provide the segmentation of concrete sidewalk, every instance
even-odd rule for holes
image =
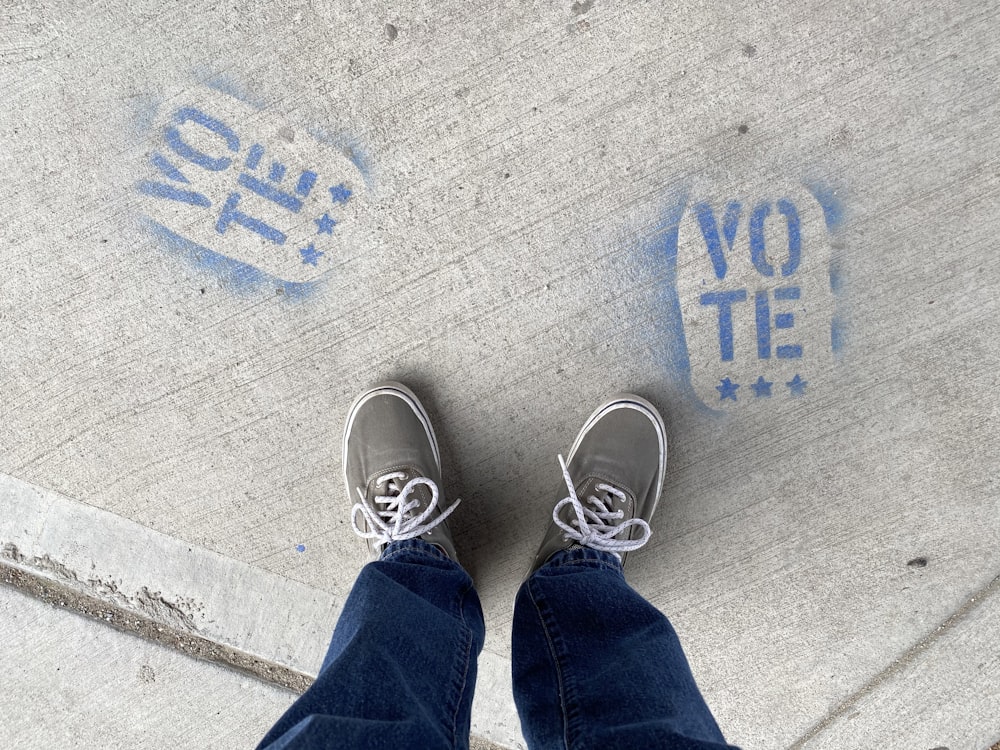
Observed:
[[[118,632],[3,586],[0,596],[4,617],[0,625],[4,668],[9,688],[4,695],[4,720],[0,734],[6,747],[29,748],[101,747],[109,748],[160,747],[224,748],[253,747],[289,703],[290,692],[205,661],[196,661],[170,648]]]
[[[489,628],[473,732],[504,747],[522,747],[508,679],[511,601],[557,497],[558,461],[592,407],[609,393],[631,389],[656,402],[669,422],[668,479],[651,543],[630,560],[629,581],[674,622],[704,693],[729,740],[748,748],[988,747],[1000,741],[1000,655],[995,642],[1000,568],[998,266],[994,261],[1000,185],[997,11],[986,3],[816,3],[717,6],[596,1],[480,8],[449,0],[426,6],[245,3],[142,6],[112,0],[93,9],[66,2],[7,2],[0,11],[0,225],[6,249],[0,279],[0,542],[5,579],[35,593],[79,597],[77,609],[244,673],[190,661],[192,680],[213,681],[257,722],[228,726],[225,745],[248,743],[308,681],[364,555],[350,529],[339,464],[342,418],[357,391],[388,376],[410,383],[430,408],[443,448],[447,494],[464,498],[453,524],[461,558],[477,581]],[[82,676],[106,674],[103,639],[137,639],[3,592],[4,660],[33,685],[32,699],[4,690],[0,739],[36,747],[63,746],[68,725],[81,746],[100,744]],[[141,698],[142,644],[121,666],[151,729],[188,710],[176,743],[204,746],[202,715],[166,689]],[[71,677],[46,666],[77,658]],[[71,656],[57,647],[69,637],[83,644]],[[122,745],[159,744],[123,733]]]

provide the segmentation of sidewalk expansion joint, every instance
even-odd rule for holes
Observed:
[[[862,700],[909,666],[922,654],[942,637],[961,623],[988,599],[1000,590],[1000,575],[997,575],[988,583],[976,591],[954,612],[922,639],[908,649],[887,667],[870,679],[853,693],[845,698],[824,717],[810,728],[800,737],[788,746],[788,750],[800,750],[810,741],[822,733],[836,721],[842,718]],[[1000,750],[999,740],[990,750]]]
[[[3,559],[0,559],[0,582],[52,605],[84,616],[121,631],[158,643],[195,658],[216,663],[301,694],[312,684],[313,678],[295,670],[263,660],[240,650],[203,637],[182,624],[158,620],[109,600],[82,592],[38,573],[10,564],[10,550],[5,547]]]

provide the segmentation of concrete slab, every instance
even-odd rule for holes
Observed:
[[[119,632],[5,586],[0,587],[0,648],[6,679],[2,698],[3,720],[0,724],[0,740],[8,747],[26,748],[83,747],[134,748],[191,747],[218,748],[253,747],[289,704],[289,691],[208,662],[192,659],[170,648]]]
[[[970,599],[966,606],[877,677],[853,700],[841,705],[832,721],[816,727],[807,740],[796,746],[807,748],[936,747],[963,748],[1000,747],[1000,730],[995,717],[1000,716],[1000,650],[995,641],[1000,623],[1000,577]],[[889,715],[897,718],[892,724],[885,720]]]
[[[672,617],[727,737],[748,747],[793,746],[955,613],[1000,572],[1000,507],[997,489],[998,270],[992,258],[1000,171],[990,145],[1000,108],[995,8],[965,3],[761,3],[736,8],[601,1],[482,9],[453,1],[422,7],[187,3],[184,10],[107,2],[96,13],[63,1],[6,5],[9,34],[1,41],[0,220],[9,247],[0,281],[0,471],[285,580],[343,598],[363,557],[348,528],[338,460],[342,414],[358,390],[386,376],[407,380],[428,403],[442,439],[449,494],[465,498],[454,520],[460,554],[476,578],[488,617],[490,653],[507,655],[512,596],[541,534],[559,479],[556,460],[594,404],[610,392],[633,388],[657,403],[668,417],[671,447],[666,494],[652,543],[629,562],[633,584]]]

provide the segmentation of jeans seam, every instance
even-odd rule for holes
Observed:
[[[467,744],[460,746],[457,723],[467,682],[474,633],[466,621],[462,601],[474,587],[470,579],[465,583],[452,601],[452,605],[448,614],[461,622],[460,632],[457,640],[455,651],[458,657],[454,662],[454,671],[450,686],[449,697],[454,701],[447,705],[442,728],[447,734],[451,748],[467,747]],[[410,544],[403,542],[401,546],[394,547],[378,559],[384,562],[392,562],[401,557],[412,555],[435,561],[444,561],[451,563],[450,567],[467,575],[466,571],[456,562],[432,545]]]
[[[546,640],[555,670],[559,695],[560,715],[563,727],[563,745],[568,750],[569,746],[568,727],[568,720],[565,702],[566,692],[566,686],[561,663],[558,654],[555,644],[552,638],[545,618],[540,609],[534,590],[534,582],[528,581],[528,593],[540,622],[543,634]]]
[[[464,656],[462,660],[461,679],[459,689],[452,714],[452,725],[451,730],[453,747],[458,747],[457,719],[462,704],[462,700],[468,680],[468,676],[473,636],[472,630],[466,621],[464,609],[462,604],[469,591],[470,586],[466,585],[458,596],[458,614],[461,619],[464,651]]]
[[[472,639],[472,632],[463,623],[462,644],[462,654],[460,660],[460,679],[457,683],[458,687],[454,708],[451,713],[451,743],[453,748],[459,748],[457,722],[462,703],[462,699],[468,679],[468,672],[471,655]]]

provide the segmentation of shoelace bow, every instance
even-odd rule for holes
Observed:
[[[612,523],[624,518],[624,510],[612,511],[611,504],[616,499],[623,501],[627,500],[626,494],[606,483],[597,484],[594,489],[599,493],[606,493],[604,497],[588,496],[587,502],[595,508],[585,507],[578,497],[563,456],[558,455],[569,496],[558,502],[553,511],[553,520],[564,532],[565,540],[573,539],[584,546],[614,554],[620,558],[620,553],[635,550],[643,546],[651,537],[651,530],[647,522],[640,518],[634,518],[616,524]],[[616,539],[622,532],[634,526],[642,528],[644,534],[638,539]],[[567,504],[571,505],[575,515],[569,524],[563,522],[558,513]]]
[[[439,502],[439,489],[434,481],[425,477],[415,477],[400,487],[400,483],[407,475],[402,472],[392,472],[377,478],[376,487],[386,486],[387,494],[374,496],[372,504],[368,501],[362,488],[356,488],[361,501],[353,506],[351,517],[353,529],[360,537],[386,544],[391,542],[416,538],[432,530],[452,513],[462,500],[458,499],[438,516],[428,521]],[[423,511],[416,515],[411,512],[420,505],[420,500],[411,498],[412,491],[419,485],[425,485],[431,492],[431,500]],[[364,532],[358,522],[359,512],[370,530]]]

